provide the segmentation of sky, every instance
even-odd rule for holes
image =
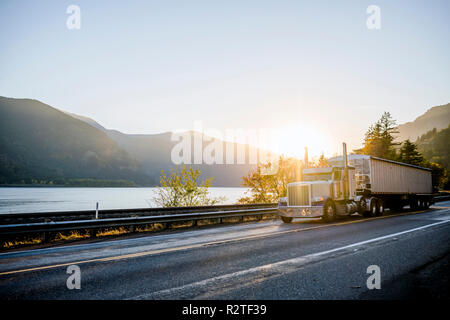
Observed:
[[[105,127],[128,133],[153,133],[193,129],[196,122],[219,132],[238,129],[277,132],[276,151],[291,155],[302,155],[304,146],[309,146],[310,155],[341,153],[341,142],[346,141],[350,150],[360,147],[365,130],[387,110],[400,123],[412,121],[431,107],[450,102],[450,44],[449,1],[361,1],[233,1],[134,1],[44,1],[0,0],[0,96],[36,99],[62,110],[93,118]],[[69,29],[66,23],[71,14],[65,11],[71,4],[80,7],[80,29]],[[371,4],[380,8],[380,29],[369,29],[366,22],[370,15],[366,10]]]

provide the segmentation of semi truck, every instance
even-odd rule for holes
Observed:
[[[400,210],[405,206],[409,205],[411,209],[427,209],[433,202],[431,169],[366,155],[353,154],[347,155],[346,143],[343,143],[343,155],[328,159],[329,166],[325,168],[311,168],[305,167],[302,171],[302,181],[287,183],[287,196],[279,199],[278,214],[284,223],[289,223],[295,218],[316,218],[320,217],[326,222],[332,222],[338,217],[358,213],[366,217],[381,216],[386,208],[393,210]]]

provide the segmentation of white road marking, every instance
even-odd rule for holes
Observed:
[[[131,300],[158,299],[190,299],[198,297],[204,298],[216,291],[222,291],[231,288],[236,288],[254,282],[262,281],[268,278],[281,275],[295,271],[299,268],[307,264],[324,258],[330,254],[371,243],[426,229],[432,227],[450,222],[450,220],[446,220],[419,227],[375,238],[333,249],[311,254],[274,263],[264,265],[215,277],[177,287],[144,294],[129,298]]]

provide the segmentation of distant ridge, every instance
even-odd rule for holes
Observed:
[[[94,120],[90,118],[73,114],[70,115],[87,123],[96,128],[102,130],[122,148],[141,164],[143,171],[154,179],[159,179],[161,170],[167,171],[176,167],[171,160],[171,150],[178,142],[171,140],[172,132],[153,134],[126,134],[116,130],[106,129]],[[238,164],[233,164],[191,164],[192,168],[200,169],[202,173],[201,178],[214,177],[213,186],[220,187],[240,187],[242,182],[242,177],[247,175],[250,171],[255,169],[257,165],[251,164]],[[203,143],[203,147],[213,141],[224,144],[222,140],[214,139]],[[257,148],[251,148],[246,145],[245,148],[247,157],[251,149],[257,153]],[[234,149],[237,150],[237,143],[234,143]],[[224,149],[224,159],[226,155],[226,151]],[[191,136],[195,132],[190,132]]]
[[[435,128],[439,131],[439,130],[447,128],[450,123],[450,103],[447,104],[433,107],[429,109],[422,115],[416,118],[414,121],[399,125],[397,128],[399,132],[396,136],[397,141],[403,141],[409,139],[414,142],[422,135]]]
[[[114,186],[121,185],[153,185],[157,182],[142,171],[138,162],[134,159],[106,134],[90,125],[39,101],[30,99],[19,99],[0,97],[0,184],[39,184],[78,185],[83,182],[92,185],[96,180],[103,185],[108,184],[109,179]]]

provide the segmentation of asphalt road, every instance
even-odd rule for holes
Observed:
[[[395,299],[450,298],[450,201],[438,203],[428,211],[398,213],[369,219],[353,216],[328,225],[315,220],[296,220],[291,224],[273,221],[211,227],[131,238],[30,250],[25,249],[0,254],[0,299],[289,299]],[[369,290],[366,283],[369,276],[366,269],[372,265],[379,266],[382,288]],[[81,273],[81,289],[68,289],[67,280],[70,275],[66,272],[70,265],[78,265]]]

